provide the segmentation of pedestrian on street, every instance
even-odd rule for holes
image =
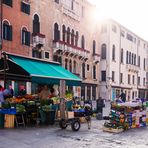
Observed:
[[[120,93],[119,99],[120,97],[122,101],[125,102],[126,102],[126,95],[123,91],[122,89],[121,91],[121,95]]]
[[[4,95],[3,88],[0,84],[0,103],[3,103],[4,101]]]

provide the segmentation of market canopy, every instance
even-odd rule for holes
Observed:
[[[47,61],[44,61],[36,59],[23,57],[12,55],[8,55],[9,59],[13,60],[11,61],[18,65],[22,68],[28,73],[30,74],[32,82],[40,83],[51,84],[59,84],[60,80],[65,80],[67,85],[70,85],[77,86],[81,84],[81,79],[77,76],[65,69],[63,67],[56,63],[52,63]]]

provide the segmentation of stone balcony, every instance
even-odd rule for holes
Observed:
[[[93,55],[93,59],[94,63],[96,63],[97,64],[100,60],[100,55],[96,53],[94,54]]]
[[[84,60],[88,60],[89,54],[90,52],[88,50],[72,45],[67,43],[63,41],[53,41],[53,45],[54,53],[58,52],[59,51],[63,53],[64,54],[66,54],[70,56],[78,56],[80,60],[81,59]]]
[[[33,47],[39,46],[42,47],[45,43],[45,35],[40,33],[33,33],[32,36],[32,41]]]
[[[138,72],[140,68],[138,66],[130,64],[127,64],[126,67],[127,70],[133,72],[137,73]]]

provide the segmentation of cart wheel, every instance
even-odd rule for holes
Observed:
[[[66,129],[67,125],[65,120],[63,119],[61,120],[60,120],[59,124],[61,128],[62,129]]]
[[[74,120],[71,125],[72,130],[74,131],[78,131],[80,128],[80,122],[78,120]]]

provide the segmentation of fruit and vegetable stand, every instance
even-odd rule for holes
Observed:
[[[146,126],[148,123],[148,102],[142,102],[139,100],[137,101],[121,103],[117,103],[119,104],[113,103],[112,102],[111,107],[110,116],[109,114],[110,119],[109,122],[105,122],[104,125],[103,130],[109,132],[116,132],[116,133],[124,131],[129,129],[134,128],[146,127]]]

